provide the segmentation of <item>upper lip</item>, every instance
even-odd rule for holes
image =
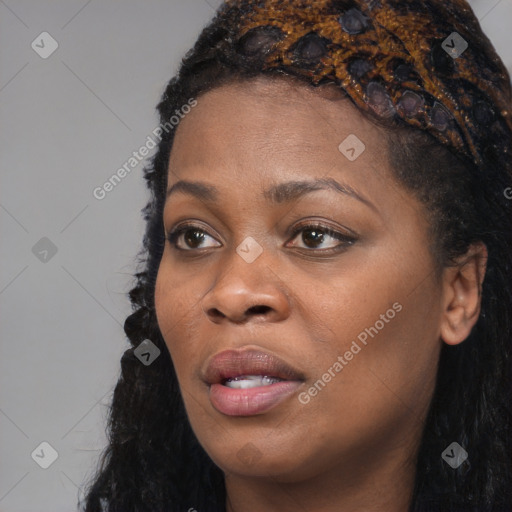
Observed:
[[[226,379],[248,375],[257,375],[278,377],[287,380],[301,381],[305,379],[301,372],[280,358],[270,353],[255,349],[236,350],[232,349],[215,354],[210,360],[204,373],[204,380],[209,384],[223,383]]]

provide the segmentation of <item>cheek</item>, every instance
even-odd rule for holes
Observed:
[[[158,325],[172,360],[181,388],[188,388],[196,382],[197,361],[204,361],[214,350],[214,345],[216,341],[205,324],[208,322],[201,307],[202,301],[208,290],[209,281],[200,269],[187,272],[179,272],[171,262],[166,247],[158,272],[155,285],[155,308]]]
[[[317,306],[331,321],[329,327],[337,335],[329,346],[322,347],[314,359],[314,371],[303,396],[304,401],[309,400],[309,415],[316,418],[319,430],[325,429],[333,434],[333,443],[339,436],[337,418],[342,418],[345,432],[357,433],[352,442],[357,444],[357,440],[381,436],[384,429],[392,429],[408,419],[421,417],[430,400],[434,385],[440,346],[438,334],[438,304],[432,289],[423,290],[407,296],[403,290],[390,288],[387,293],[365,301],[356,289],[347,289],[346,300],[333,307],[327,300]]]
[[[184,362],[191,360],[187,356],[190,350],[195,350],[191,341],[197,338],[193,334],[197,328],[197,297],[194,301],[193,289],[185,283],[179,284],[176,273],[171,271],[170,266],[165,263],[166,256],[164,251],[164,262],[159,266],[155,287],[155,308],[158,325],[161,333],[172,358],[178,376],[184,371]]]
[[[324,344],[318,347],[328,353],[330,349],[341,355],[350,348],[351,342],[359,337],[364,342],[365,329],[372,327],[377,322],[379,332],[397,317],[397,311],[391,306],[403,296],[403,287],[398,276],[394,276],[383,261],[382,255],[371,259],[358,252],[345,259],[344,266],[333,272],[331,271],[327,279],[321,279],[322,285],[316,280],[308,278],[302,287],[297,289],[309,320],[314,327],[311,331],[313,335],[319,325],[326,338]],[[383,320],[379,317],[389,311]]]
[[[421,410],[429,400],[435,377],[439,352],[440,292],[432,279],[424,279],[427,274],[416,259],[388,264],[382,259],[375,259],[375,265],[365,265],[358,269],[353,265],[350,275],[332,282],[331,292],[325,293],[307,292],[311,318],[324,319],[323,331],[330,337],[327,343],[317,343],[311,361],[312,375],[306,392],[311,399],[309,406],[317,409],[318,415],[323,417],[346,416],[347,410],[364,411],[368,418],[387,415],[389,410]]]
[[[169,272],[168,272],[165,264],[161,263],[158,272],[155,287],[155,308],[158,325],[161,333],[165,341],[169,345],[168,341],[172,338],[173,327],[176,326],[184,305],[183,298],[181,294],[174,293],[173,281]]]

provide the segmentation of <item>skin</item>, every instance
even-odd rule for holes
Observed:
[[[194,228],[176,241],[182,252],[166,242],[157,278],[155,297],[158,322],[173,361],[192,429],[211,458],[225,473],[228,512],[298,511],[365,511],[407,512],[415,477],[415,459],[434,386],[441,343],[459,344],[468,336],[479,315],[481,285],[485,271],[486,247],[477,244],[455,265],[436,274],[423,205],[394,179],[389,167],[382,129],[370,122],[331,85],[312,90],[305,85],[261,77],[244,84],[227,84],[201,95],[197,106],[178,125],[169,165],[168,189],[179,180],[203,182],[218,188],[218,202],[202,200],[182,191],[171,194],[163,211],[166,233],[187,219],[203,230],[204,238],[194,245]],[[253,347],[275,354],[302,371],[306,378],[297,393],[270,411],[253,417],[229,417],[214,409],[201,374],[209,358],[224,349]],[[352,196],[328,189],[311,192],[289,202],[272,205],[262,193],[270,186],[292,180],[308,180],[329,177],[355,190],[370,205]],[[374,325],[397,302],[403,307],[345,366],[305,405],[296,396],[310,389],[349,348],[360,332]],[[319,222],[334,230],[357,238],[338,252],[324,252],[341,243],[324,232],[323,241],[306,229],[293,237],[291,229],[304,221]],[[367,148],[355,161],[349,161],[337,148],[349,134],[356,134]],[[264,251],[253,263],[247,263],[235,250],[250,235]]]

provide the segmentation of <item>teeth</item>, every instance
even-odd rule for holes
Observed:
[[[262,386],[267,386],[283,380],[283,379],[276,377],[256,375],[246,375],[228,379],[224,384],[226,386],[230,388],[237,389],[245,389],[257,387]]]

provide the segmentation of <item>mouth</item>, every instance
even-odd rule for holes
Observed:
[[[251,349],[242,351],[230,350],[219,353],[211,359],[204,374],[204,380],[209,386],[209,398],[213,406],[218,412],[230,416],[250,416],[264,413],[273,408],[295,393],[305,380],[303,374],[285,361],[269,353]]]
[[[245,376],[235,377],[223,380],[222,384],[227,387],[234,389],[247,389],[264,386],[268,386],[276,383],[286,381],[278,377],[267,376],[257,375],[247,375]]]

